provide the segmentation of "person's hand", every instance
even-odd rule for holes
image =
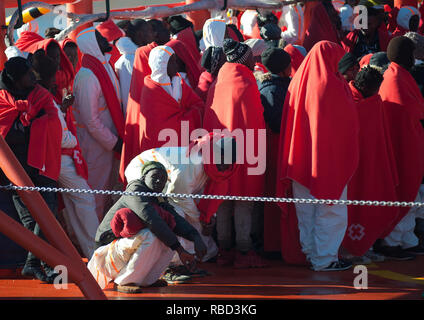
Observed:
[[[113,151],[118,152],[116,153],[121,153],[122,149],[123,143],[122,139],[119,136],[118,139],[113,149]]]
[[[216,218],[214,217],[212,217],[209,223],[206,223],[202,221],[200,222],[202,227],[202,229],[201,231],[204,236],[211,236],[216,222]]]
[[[194,271],[196,267],[196,263],[195,256],[189,253],[181,246],[179,246],[176,251],[177,251],[178,254],[180,259],[183,264],[190,272]]]
[[[194,247],[196,254],[196,258],[199,260],[197,261],[202,261],[202,258],[206,255],[207,249],[207,248],[199,234],[194,240]]]
[[[75,100],[75,96],[71,94],[68,95],[64,97],[62,102],[61,111],[64,113],[66,113],[67,109],[71,106],[72,106]]]

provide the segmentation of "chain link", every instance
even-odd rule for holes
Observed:
[[[262,202],[277,202],[290,203],[313,204],[340,205],[380,206],[397,207],[424,207],[424,202],[409,202],[387,201],[375,201],[353,200],[341,200],[319,199],[288,198],[266,197],[235,196],[213,195],[187,194],[162,193],[150,192],[135,192],[112,190],[101,190],[77,189],[44,187],[16,186],[11,184],[6,186],[0,186],[0,189],[22,191],[54,192],[67,193],[83,193],[107,195],[118,195],[154,197],[175,198],[185,199],[189,198],[196,199],[225,200],[247,201]]]

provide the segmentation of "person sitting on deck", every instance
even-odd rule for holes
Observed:
[[[140,178],[140,169],[145,162],[154,160],[162,163],[167,170],[170,182],[165,186],[166,193],[185,194],[214,194],[225,195],[228,189],[227,181],[231,177],[238,167],[235,163],[236,144],[232,137],[227,137],[217,133],[209,133],[196,140],[192,141],[188,147],[164,147],[148,150],[135,157],[129,164],[125,171],[126,180],[130,182]],[[215,240],[210,236],[214,226],[216,210],[222,201],[202,199],[197,204],[193,198],[182,199],[170,197],[169,201],[182,216],[201,233],[202,238],[207,247],[207,252],[203,258],[204,262],[216,257],[218,250]],[[188,252],[193,253],[194,249],[192,243],[181,239],[181,243]],[[186,274],[187,270],[178,266],[182,264],[175,258],[174,263],[176,272]],[[222,157],[220,162],[215,162],[218,158]]]
[[[112,206],[98,228],[96,235],[96,243],[98,247],[88,264],[89,269],[101,287],[105,288],[109,281],[113,280],[116,285],[116,289],[121,292],[132,293],[140,292],[142,286],[162,286],[167,284],[163,281],[158,281],[159,277],[167,268],[176,250],[182,263],[190,270],[195,268],[195,258],[201,260],[206,252],[206,247],[198,231],[176,212],[172,205],[159,197],[124,195]],[[148,161],[141,169],[141,177],[130,182],[126,188],[126,192],[161,192],[164,188],[168,178],[167,170],[161,163],[154,161]],[[180,243],[177,235],[194,243],[195,255],[187,252]],[[176,280],[165,275],[165,279],[169,281]],[[186,276],[184,280],[190,279]]]

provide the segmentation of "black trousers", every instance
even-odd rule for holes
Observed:
[[[45,238],[39,226],[36,222],[18,194],[14,193],[12,197],[15,208],[21,221],[25,228],[33,232],[37,236],[45,240]],[[54,215],[57,218],[58,206],[58,201],[57,194],[53,192],[40,192],[41,195]],[[46,177],[42,176],[37,173],[30,176],[35,186],[40,187],[57,187],[57,182]],[[27,263],[38,263],[38,259],[30,252],[28,252]]]

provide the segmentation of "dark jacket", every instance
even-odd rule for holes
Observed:
[[[269,73],[257,75],[258,88],[260,92],[261,101],[264,109],[264,119],[266,123],[273,132],[278,133],[280,132],[282,113],[285,98],[291,78],[283,78],[277,75]]]
[[[30,137],[30,131],[31,125],[24,127],[19,118],[17,117],[5,138],[5,140],[26,172],[30,177],[36,186],[56,187],[57,183],[53,180],[39,174],[39,170],[30,166],[27,164],[28,152]],[[24,92],[20,92],[14,89],[10,79],[2,72],[0,75],[0,90],[5,90],[11,94],[16,100],[26,100],[31,90]],[[0,173],[0,184],[8,184],[9,182],[3,173]],[[45,112],[41,110],[34,119],[42,116]]]
[[[144,222],[153,234],[167,246],[173,250],[177,249],[180,245],[177,236],[182,237],[192,242],[197,234],[199,235],[198,231],[182,217],[178,214],[170,204],[166,202],[159,202],[158,198],[154,197],[147,197],[123,195],[119,199],[110,209],[99,226],[95,238],[96,243],[98,247],[106,245],[116,239],[111,227],[111,222],[117,210],[124,208],[130,209]],[[174,230],[172,231],[164,220],[160,216],[152,204],[156,203],[173,215],[176,223]],[[153,192],[140,180],[134,180],[129,183],[126,189],[127,192]]]

